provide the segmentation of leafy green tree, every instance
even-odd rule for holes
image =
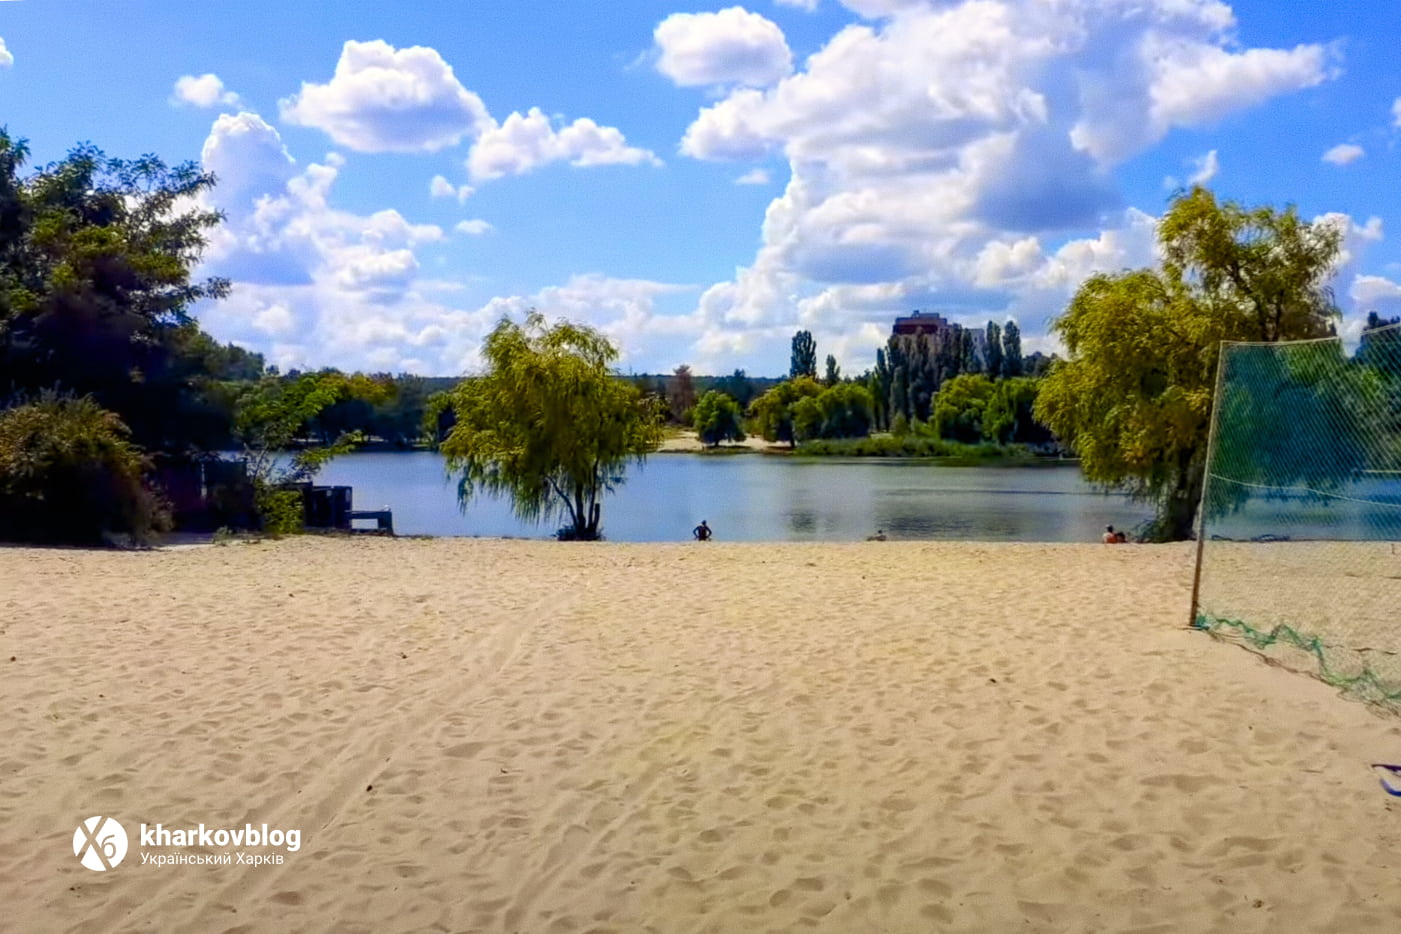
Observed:
[[[46,392],[36,401],[0,410],[0,539],[47,543],[86,545],[102,544],[109,534],[127,534],[140,543],[169,528],[169,512],[142,479],[152,465],[130,438],[128,429],[116,414],[102,409],[90,398],[69,398]]]
[[[889,430],[890,424],[892,374],[885,348],[879,348],[877,352],[877,364],[872,372],[868,387],[872,395],[873,404],[874,425],[877,430]]]
[[[736,401],[742,410],[747,409],[757,393],[753,383],[743,369],[735,369],[732,375],[720,381],[719,389]]]
[[[933,417],[939,436],[966,443],[975,443],[983,439],[985,413],[994,393],[993,383],[982,374],[962,374],[944,383],[936,397],[933,409]]]
[[[1002,376],[1003,358],[1001,327],[995,322],[991,321],[986,326],[986,340],[988,356],[986,372],[989,378],[996,380]]]
[[[1005,378],[1014,378],[1022,375],[1024,369],[1019,327],[1015,321],[1009,319],[1002,330],[1002,362],[1001,375]]]
[[[983,364],[976,349],[973,331],[966,329],[960,329],[960,354],[959,373],[964,374],[979,374],[983,372]]]
[[[836,386],[841,380],[840,368],[834,355],[829,354],[826,358],[825,373],[823,380],[823,384],[828,387]]]
[[[742,410],[736,400],[722,392],[711,390],[701,397],[695,406],[693,424],[699,438],[706,446],[715,447],[725,440],[744,441],[746,436],[741,426]]]
[[[1050,431],[1035,419],[1035,403],[1040,389],[1040,380],[1028,377],[999,380],[994,386],[983,417],[982,432],[984,440],[1000,443],[1046,444],[1054,440]]]
[[[769,442],[786,442],[795,447],[797,439],[794,432],[794,405],[801,399],[821,395],[823,388],[811,377],[799,377],[781,383],[757,398],[752,405],[755,432]]]
[[[795,379],[805,377],[816,380],[817,376],[817,354],[815,342],[811,333],[806,330],[797,331],[792,340],[789,379]]]
[[[818,395],[807,395],[796,401],[792,406],[793,433],[796,441],[805,441],[819,438],[828,439],[864,437],[870,434],[873,418],[873,401],[868,390],[858,383],[842,383],[823,389]]]
[[[65,392],[92,395],[99,406],[116,413],[131,431],[131,442],[151,450],[183,454],[212,442],[208,411],[199,399],[201,387],[188,357],[194,327],[188,312],[198,301],[225,296],[229,284],[221,278],[198,280],[192,275],[220,214],[196,206],[216,180],[191,162],[170,167],[152,155],[129,161],[108,157],[91,145],[78,146],[63,159],[26,176],[20,174],[28,157],[27,145],[0,129],[0,396],[61,386]]]
[[[1268,207],[1245,209],[1231,202],[1219,203],[1208,190],[1196,188],[1174,200],[1158,228],[1164,267],[1093,276],[1081,286],[1065,314],[1052,325],[1071,354],[1044,379],[1035,406],[1036,417],[1079,454],[1084,473],[1092,482],[1121,487],[1139,498],[1156,503],[1158,516],[1148,535],[1158,541],[1190,538],[1203,486],[1207,437],[1220,341],[1286,341],[1328,335],[1339,316],[1327,288],[1342,241],[1336,228],[1302,222],[1293,207],[1280,212]]]
[[[623,482],[628,462],[642,463],[663,438],[657,404],[611,372],[619,352],[603,335],[591,328],[562,321],[549,327],[540,313],[530,312],[523,327],[504,319],[486,339],[482,353],[488,366],[484,375],[463,381],[449,396],[458,420],[441,446],[450,470],[460,472],[459,498],[464,508],[474,496],[484,492],[510,495],[517,515],[527,522],[562,514],[569,522],[558,534],[563,539],[596,540],[601,537],[601,499]]]

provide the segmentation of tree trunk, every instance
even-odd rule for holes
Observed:
[[[1159,541],[1180,541],[1191,540],[1194,536],[1196,519],[1204,485],[1205,465],[1201,459],[1193,457],[1176,471],[1174,483],[1160,502],[1156,533],[1153,538]]]

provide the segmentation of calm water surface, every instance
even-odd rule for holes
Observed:
[[[728,456],[654,455],[643,467],[630,469],[626,483],[603,502],[602,523],[607,540],[636,542],[690,540],[690,530],[705,518],[721,541],[858,541],[881,527],[891,538],[1047,542],[1096,542],[1106,523],[1129,528],[1151,516],[1151,510],[1120,495],[1102,494],[1083,481],[1075,465],[952,467],[926,461],[810,459],[744,454]],[[448,479],[438,453],[358,453],[335,460],[317,477],[317,484],[353,486],[355,509],[393,508],[396,533],[448,536],[550,537],[561,522],[526,524],[514,517],[508,501],[479,497],[463,512],[457,504],[455,482]]]

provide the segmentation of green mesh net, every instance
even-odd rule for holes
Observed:
[[[1401,325],[1369,330],[1351,357],[1340,340],[1224,346],[1203,499],[1194,625],[1248,646],[1292,668],[1308,671],[1371,701],[1401,704]]]

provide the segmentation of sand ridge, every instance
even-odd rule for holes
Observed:
[[[1401,917],[1399,814],[1365,764],[1401,759],[1401,728],[1321,685],[1185,628],[1191,548],[907,543],[643,545],[307,538],[146,554],[0,548],[0,730],[0,895],[17,930],[310,931],[1254,931],[1391,929]],[[159,820],[300,827],[304,844],[280,866],[144,866],[135,855],[109,873],[89,872],[72,855],[73,828],[94,813],[135,825]]]

